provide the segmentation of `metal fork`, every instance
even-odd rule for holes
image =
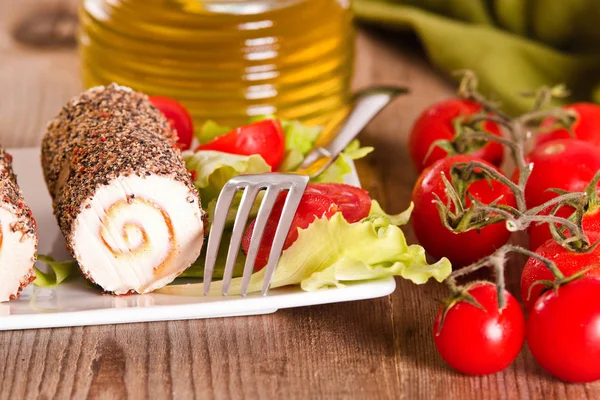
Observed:
[[[280,194],[287,191],[287,196],[276,231],[266,267],[262,288],[262,296],[267,293],[294,217],[310,178],[317,176],[329,166],[368,123],[376,115],[399,94],[407,93],[406,88],[388,87],[375,87],[358,92],[354,98],[354,104],[350,113],[345,115],[333,124],[331,129],[339,132],[329,143],[319,146],[309,153],[297,173],[275,173],[237,176],[227,182],[220,193],[216,205],[208,241],[204,273],[204,294],[208,295],[222,236],[230,208],[236,193],[243,191],[242,198],[235,219],[227,255],[222,287],[222,295],[226,297],[230,286],[234,268],[247,222],[255,201],[260,191],[266,191],[259,209],[243,271],[241,286],[241,295],[246,297],[255,261],[267,221],[275,203]]]

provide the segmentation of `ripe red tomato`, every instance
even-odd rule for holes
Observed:
[[[309,184],[301,200],[293,220],[283,248],[284,250],[290,247],[298,238],[298,229],[305,229],[317,218],[331,218],[336,212],[340,212],[348,222],[353,223],[367,217],[370,211],[371,201],[367,191],[350,185],[329,183]],[[267,221],[255,263],[255,271],[262,269],[267,264],[273,241],[282,212],[286,197],[282,194],[275,203],[272,213]],[[248,227],[242,240],[242,246],[244,253],[248,253],[253,231],[256,221],[253,221]]]
[[[559,195],[549,189],[556,188],[572,192],[583,191],[600,168],[600,149],[591,144],[573,139],[560,139],[547,142],[534,149],[527,157],[527,161],[533,164],[533,169],[525,189],[525,195],[528,208],[533,208]],[[532,224],[528,230],[530,238],[529,249],[534,250],[552,237],[547,224],[536,225]],[[557,216],[566,217],[571,215],[575,209],[569,207],[563,207],[557,211]],[[519,175],[515,174],[513,180],[517,180]],[[551,211],[546,209],[546,213]]]
[[[481,105],[471,101],[460,99],[451,99],[434,104],[426,109],[415,122],[409,140],[409,149],[411,158],[416,168],[419,172],[440,159],[448,155],[446,151],[436,146],[427,157],[431,145],[438,140],[452,140],[455,136],[453,122],[457,117],[475,114],[482,109]],[[471,155],[485,160],[497,166],[501,165],[503,158],[503,146],[496,142],[491,142],[480,149],[473,151]],[[482,125],[482,129],[495,135],[501,136],[499,128],[495,123],[486,120]]]
[[[434,201],[436,193],[442,202],[446,203],[447,197],[444,184],[441,178],[443,172],[450,181],[450,170],[453,164],[461,162],[468,162],[476,160],[473,156],[457,155],[439,160],[421,173],[413,190],[412,199],[415,207],[412,216],[414,232],[420,243],[430,255],[436,258],[447,257],[455,267],[468,265],[492,253],[508,241],[510,233],[502,222],[489,225],[480,230],[472,230],[460,233],[455,233],[447,229],[442,222]],[[471,184],[467,189],[470,194],[485,204],[489,204],[499,198],[498,204],[503,204],[515,207],[515,200],[513,194],[508,187],[496,181],[489,182],[482,180]],[[470,206],[471,200],[467,198],[466,204]]]
[[[224,135],[220,136],[209,142],[198,146],[195,150],[212,150],[241,155],[249,155],[258,154],[275,170],[279,165],[283,159],[285,151],[285,141],[283,128],[278,120],[268,119],[239,127]]]
[[[600,277],[600,248],[587,253],[578,253],[569,251],[551,239],[546,242],[535,251],[537,254],[554,262],[559,270],[567,277],[572,275],[588,267],[594,267],[586,273],[586,276],[596,276]],[[526,263],[522,272],[520,286],[521,284],[521,295],[526,309],[530,310],[545,288],[542,284],[538,284],[532,287],[537,282],[543,280],[548,280],[553,281],[554,277],[550,270],[541,262],[531,256]],[[592,243],[600,239],[600,232],[588,233],[588,238]]]
[[[182,150],[188,150],[191,146],[193,135],[193,122],[189,113],[185,107],[175,100],[167,97],[151,96],[148,98],[152,104],[163,113],[169,122],[171,128],[177,132],[178,140],[178,144]]]
[[[600,146],[600,106],[590,103],[574,103],[563,108],[574,111],[578,115],[572,127],[575,138],[584,141],[594,144],[596,146]],[[557,139],[573,138],[567,129],[561,128],[545,133],[539,134],[536,138],[536,146]],[[541,128],[551,128],[556,122],[556,118],[550,117],[542,122]]]
[[[323,194],[332,198],[333,202],[337,205],[339,213],[340,211],[346,220],[351,223],[357,222],[364,218],[369,214],[371,206],[371,199],[367,191],[361,188],[356,187],[344,184],[332,183],[317,183],[313,184],[309,184],[305,193],[314,193]]]
[[[588,234],[597,232],[600,233],[600,208],[596,208],[592,210],[588,210],[585,214],[582,219],[582,226],[584,233]]]
[[[496,286],[490,283],[480,283],[467,290],[485,310],[463,301],[457,303],[448,310],[441,329],[440,325],[443,309],[439,311],[433,327],[435,344],[438,352],[442,357],[452,368],[469,375],[485,375],[501,371],[510,365],[520,352],[525,338],[525,319],[520,306],[516,300],[509,292],[505,291],[506,301],[506,307],[502,310],[498,309]]]
[[[536,361],[550,374],[562,380],[572,382],[592,382],[600,379],[600,279],[586,277],[574,281],[560,287],[557,291],[551,290],[545,293],[537,300],[527,320],[527,339],[528,345]]]
[[[557,196],[557,194],[547,189],[556,188],[572,192],[583,191],[600,168],[600,149],[588,143],[572,139],[560,139],[551,142],[547,142],[536,148],[528,155],[527,161],[533,164],[533,169],[526,186],[525,193],[528,208],[535,207]]]

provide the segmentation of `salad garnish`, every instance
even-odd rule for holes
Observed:
[[[312,291],[329,287],[340,287],[352,282],[399,276],[420,284],[432,278],[441,282],[451,271],[450,262],[444,258],[432,264],[427,263],[424,249],[418,245],[408,245],[400,226],[407,223],[413,206],[398,215],[389,215],[362,189],[342,184],[352,170],[351,161],[367,156],[374,148],[362,147],[356,139],[332,165],[314,179],[305,193],[287,242],[273,279],[272,288],[299,284],[303,290]],[[241,174],[267,173],[276,170],[286,172],[294,172],[314,146],[322,132],[322,128],[306,126],[297,121],[279,120],[272,116],[254,117],[248,124],[233,130],[208,120],[196,133],[196,140],[201,144],[193,151],[185,151],[182,156],[210,220],[218,194],[229,179]],[[278,126],[282,128],[284,144],[281,156],[270,153],[274,148],[266,141],[261,142],[260,133],[264,129],[271,136]],[[197,283],[165,287],[160,293],[198,295]],[[194,279],[202,278],[204,253],[179,278]],[[258,262],[250,284],[250,292],[261,288],[264,273]],[[56,284],[69,276],[67,264],[49,262],[57,277]],[[234,272],[234,277],[241,274],[245,257],[240,253]],[[269,237],[266,233],[261,246],[267,255],[270,247]],[[224,262],[218,262],[214,277],[222,276]],[[239,290],[239,279],[234,278],[229,293]],[[278,216],[274,211],[270,223],[277,227]],[[219,282],[214,282],[211,291],[219,292]],[[218,257],[222,261],[226,259],[226,246],[221,246],[225,251]],[[224,242],[231,233],[231,225],[224,235]],[[255,205],[254,216],[260,203],[260,196]],[[251,228],[246,234],[247,242],[251,237]],[[235,216],[235,207],[232,208],[231,222]],[[50,276],[47,286],[55,284]],[[264,148],[259,147],[264,142]]]
[[[399,276],[418,284],[424,283],[432,278],[440,282],[444,280],[452,270],[448,260],[444,258],[433,264],[427,263],[424,250],[420,245],[408,245],[399,224],[407,221],[407,211],[394,217],[380,212],[381,208],[375,201],[368,216],[359,222],[351,223],[347,222],[340,211],[330,218],[318,218],[306,228],[298,230],[298,238],[282,255],[272,281],[272,288],[299,284],[304,291],[313,291],[329,287],[342,287],[348,283],[382,278],[392,276]],[[159,290],[158,293],[196,296],[202,292],[202,283],[196,284],[172,285]],[[264,276],[264,269],[252,274],[249,292],[261,290]],[[234,278],[229,289],[230,294],[239,293],[242,278]],[[211,294],[220,295],[220,282],[213,282],[210,289]]]

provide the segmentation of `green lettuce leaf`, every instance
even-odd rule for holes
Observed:
[[[373,221],[376,225],[381,226],[392,224],[398,226],[406,225],[409,221],[414,207],[413,201],[406,210],[398,214],[394,215],[390,215],[386,213],[383,210],[377,200],[372,200],[371,210],[369,216],[365,219],[368,220]]]
[[[213,280],[219,280],[223,278],[229,243],[230,243],[232,232],[231,230],[226,230],[223,234],[217,257],[213,274]],[[206,244],[202,250],[201,254],[195,262],[186,270],[177,278],[191,278],[202,279],[204,276],[204,269],[206,253]],[[234,266],[233,277],[238,277],[242,276],[246,257],[242,252],[239,252]]]
[[[305,157],[312,149],[317,139],[322,132],[322,128],[309,126],[304,125],[298,121],[292,121],[280,120],[285,133],[286,153],[282,162],[278,169],[282,172],[296,171],[303,161]]]
[[[232,129],[228,127],[220,125],[214,121],[208,119],[199,130],[194,133],[199,143],[203,144],[211,141],[217,137],[225,134],[231,131]]]
[[[309,153],[312,149],[316,140],[322,132],[322,127],[308,126],[304,125],[298,121],[294,121],[280,120],[285,134],[286,150],[290,151],[294,150],[299,152],[304,156]]]
[[[226,230],[232,228],[241,202],[242,197],[242,193],[240,190],[234,197],[231,204],[226,217],[226,225],[225,223]],[[261,204],[264,197],[265,191],[260,191],[257,195],[249,214],[249,220],[253,220],[257,215]],[[209,203],[206,209],[207,214],[208,218],[209,226],[212,224],[215,211],[216,207],[216,199],[212,199]]]
[[[278,168],[278,171],[283,172],[292,172],[297,170],[300,166],[304,160],[305,156],[301,152],[297,150],[287,150],[285,156]]]
[[[55,261],[54,257],[38,254],[37,259],[47,264],[50,268],[48,272],[44,272],[35,267],[34,267],[36,278],[33,283],[37,286],[46,288],[51,287],[55,287],[67,279],[81,274],[78,264],[75,260],[59,261]]]
[[[343,154],[337,158],[327,169],[317,176],[311,179],[311,182],[318,183],[345,183],[345,176],[353,171],[353,170],[347,158]]]
[[[370,146],[361,147],[359,140],[355,139],[347,146],[343,153],[346,157],[350,159],[355,160],[366,157],[369,154],[374,151],[374,148]]]
[[[243,156],[214,151],[199,151],[197,152],[184,152],[183,156],[187,169],[196,173],[194,184],[199,191],[203,207],[207,208],[210,202],[216,199],[222,188],[228,180],[238,175],[243,174],[263,173],[272,171],[270,167],[260,155]]]
[[[433,264],[427,263],[424,249],[418,245],[407,245],[404,235],[399,227],[392,222],[406,222],[408,212],[395,216],[379,213],[381,208],[377,205],[370,216],[360,222],[349,224],[339,212],[330,219],[317,219],[304,230],[299,230],[299,236],[296,242],[283,252],[272,281],[272,288],[299,284],[304,291],[313,291],[329,287],[342,287],[347,282],[370,280],[393,276],[400,276],[417,284],[422,284],[432,278],[441,283],[451,272],[450,262],[444,258]],[[197,295],[202,289],[200,284],[169,286],[158,291],[162,293],[182,295]],[[250,292],[261,291],[264,269],[252,275],[249,288]],[[241,278],[234,278],[230,287],[230,294],[240,293]],[[211,294],[219,294],[221,289],[220,282],[214,282],[210,290]]]
[[[373,147],[361,147],[359,140],[354,140],[349,144],[340,157],[338,157],[335,162],[319,175],[311,180],[312,182],[331,183],[344,183],[345,179],[344,178],[347,174],[351,173],[353,170],[348,160],[356,160],[364,157],[373,151]]]

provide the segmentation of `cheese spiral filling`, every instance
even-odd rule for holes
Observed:
[[[0,207],[0,302],[7,301],[16,297],[22,287],[26,286],[34,277],[31,269],[35,260],[35,256],[37,239],[33,236],[13,229],[19,221],[15,218],[13,210],[4,207]]]
[[[86,275],[106,290],[119,294],[131,292],[146,293],[171,281],[194,261],[199,255],[203,240],[203,225],[197,197],[190,193],[188,187],[180,182],[164,177],[151,175],[146,177],[130,176],[117,178],[97,191],[93,198],[86,203],[77,218],[73,235],[74,253]]]
[[[110,206],[105,215],[99,234],[102,241],[115,258],[123,258],[133,262],[144,262],[153,263],[155,275],[160,275],[174,254],[176,244],[173,226],[169,215],[161,208],[150,201],[139,198],[135,198],[128,200],[120,200]],[[152,234],[152,239],[146,230],[145,225],[157,228]],[[137,221],[131,218],[142,214],[146,216],[144,221]],[[160,255],[155,258],[155,254]]]

